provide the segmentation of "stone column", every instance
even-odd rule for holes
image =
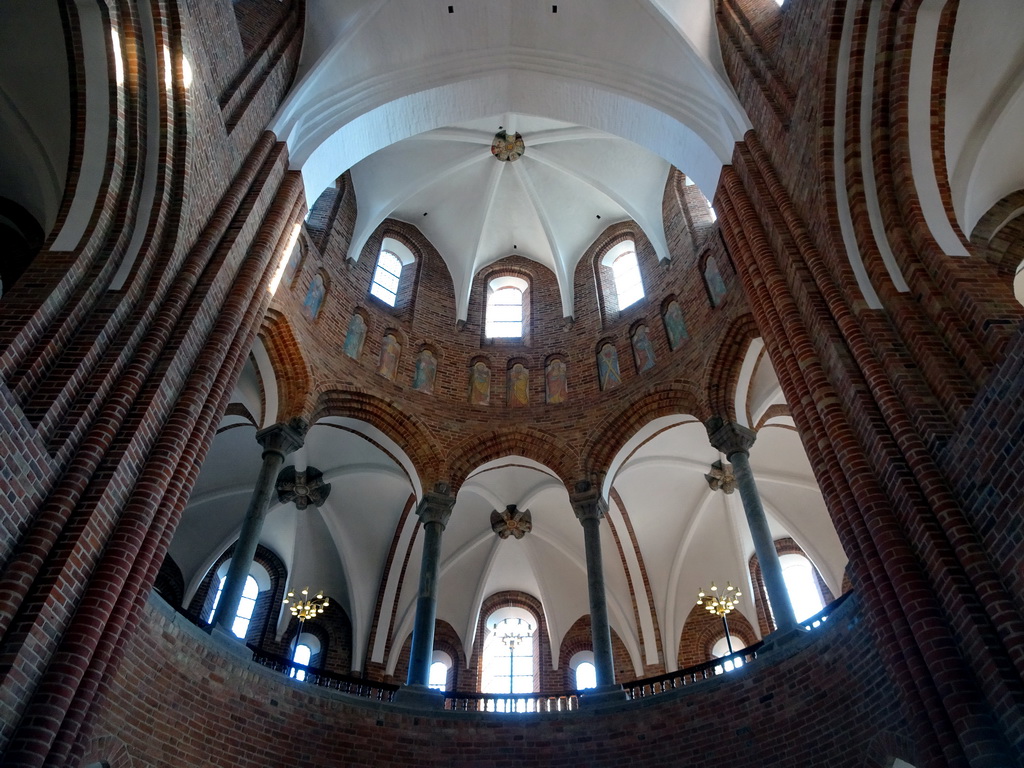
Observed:
[[[262,464],[224,582],[223,587],[212,624],[230,633],[255,555],[269,503],[285,457],[302,445],[308,426],[300,420],[294,420],[286,424],[274,425],[257,433],[256,438],[263,448]]]
[[[420,579],[407,680],[407,685],[426,687],[429,681],[429,672],[432,656],[437,600],[437,586],[440,558],[442,533],[450,517],[455,500],[445,484],[438,484],[433,492],[428,492],[420,503],[417,514],[422,524],[424,533]]]
[[[614,685],[614,665],[605,589],[600,541],[600,523],[608,505],[600,496],[600,492],[586,480],[576,484],[576,492],[570,496],[573,511],[583,527],[587,570],[592,639],[597,687],[604,688]]]
[[[763,507],[749,463],[749,448],[755,442],[756,432],[733,422],[726,422],[718,416],[706,421],[710,443],[725,455],[731,464],[763,577],[770,604],[771,613],[778,631],[786,631],[796,627],[797,621],[783,576],[781,566],[769,528]]]

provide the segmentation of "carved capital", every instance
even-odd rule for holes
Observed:
[[[276,485],[279,501],[283,503],[293,502],[298,510],[304,510],[310,505],[321,507],[328,497],[331,490],[331,485],[323,482],[322,472],[313,467],[308,467],[303,471],[298,471],[293,467],[285,467],[279,475]]]
[[[570,502],[577,519],[582,523],[590,519],[601,520],[607,510],[607,502],[601,498],[599,489],[588,481],[581,481],[576,484],[574,492],[570,494]]]
[[[450,518],[455,501],[455,497],[450,494],[447,484],[438,483],[433,491],[425,493],[416,511],[418,517],[423,525],[430,523],[439,523],[443,530]]]
[[[710,444],[729,458],[734,454],[741,452],[748,453],[756,438],[756,432],[734,422],[727,422],[720,417],[714,417],[705,422]]]
[[[268,453],[278,453],[283,457],[303,446],[305,435],[309,428],[307,423],[300,419],[294,419],[286,423],[277,424],[257,432],[256,437],[257,442],[262,446],[264,455]]]
[[[492,529],[500,538],[505,539],[511,536],[518,540],[523,538],[525,534],[532,530],[532,516],[529,510],[519,510],[515,504],[506,507],[502,512],[492,511],[490,518]]]

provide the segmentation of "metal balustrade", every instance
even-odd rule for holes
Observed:
[[[444,692],[444,708],[450,711],[530,714],[575,711],[586,701],[587,690],[579,691],[544,692],[513,694]],[[308,684],[376,701],[391,702],[400,686],[322,670],[296,663],[286,657],[265,652],[253,646],[247,646],[252,652],[254,662]],[[754,662],[763,651],[764,642],[759,642],[728,655],[677,671],[622,684],[628,700],[647,698],[709,680]],[[799,623],[799,627],[807,631],[814,631],[826,623],[833,612],[849,598],[849,591],[828,605],[819,613]]]

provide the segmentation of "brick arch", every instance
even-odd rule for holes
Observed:
[[[916,753],[912,742],[907,738],[892,731],[882,731],[873,736],[868,746],[867,754],[863,763],[864,768],[891,768],[894,759],[898,758],[912,765],[917,765]]]
[[[725,633],[720,617],[711,614],[702,607],[694,605],[686,618],[680,635],[677,653],[677,662],[680,670],[711,660],[711,652],[714,645]],[[730,635],[734,638],[734,650],[741,643],[745,648],[757,642],[757,636],[752,625],[743,613],[737,610],[729,614],[728,619]]]
[[[579,474],[579,453],[559,439],[539,429],[522,425],[518,425],[471,435],[456,445],[451,452],[447,464],[449,479],[453,492],[457,491],[469,474],[482,464],[511,455],[518,455],[535,461],[549,468],[568,486]]]
[[[762,635],[766,635],[775,630],[774,621],[771,615],[767,593],[760,564],[755,552],[748,561],[748,567],[754,590],[752,597],[754,601],[756,610],[756,616]],[[828,605],[836,599],[821,575],[817,567],[811,559],[795,540],[790,537],[783,537],[775,540],[775,548],[778,555],[797,554],[805,558],[811,564],[814,580],[824,605]]]
[[[278,411],[273,421],[282,422],[304,413],[308,410],[312,387],[309,369],[296,340],[290,324],[285,315],[275,309],[269,309],[259,333],[259,337],[266,350],[276,377],[278,392]]]
[[[133,768],[134,762],[125,744],[114,736],[107,734],[102,734],[92,739],[80,763],[83,766],[101,765],[105,768]]]
[[[608,419],[592,433],[582,453],[583,479],[598,480],[606,474],[613,461],[628,441],[645,425],[657,418],[674,415],[692,415],[704,422],[710,415],[706,405],[700,395],[682,383],[677,382],[669,386],[652,391],[632,403],[612,418]]]
[[[734,319],[720,339],[719,346],[710,364],[706,368],[705,389],[709,407],[713,414],[718,415],[731,421],[738,421],[736,410],[736,393],[739,375],[751,341],[761,336],[752,314],[748,313]]]
[[[310,416],[310,424],[329,416],[350,418],[364,422],[378,429],[395,442],[408,456],[424,488],[431,487],[434,483],[445,479],[441,473],[442,464],[432,447],[436,441],[417,420],[405,413],[395,403],[365,392],[354,390],[329,390],[318,395]]]
[[[475,690],[479,690],[482,678],[484,642],[487,634],[486,619],[496,610],[510,606],[524,609],[533,614],[537,621],[534,649],[534,689],[540,691],[561,690],[561,673],[552,669],[552,653],[549,631],[543,607],[539,599],[525,592],[514,590],[493,593],[482,601],[479,609],[476,634],[473,640],[472,652],[473,676],[475,680]]]
[[[577,689],[574,671],[568,664],[572,656],[581,651],[592,651],[593,647],[590,614],[584,614],[573,623],[563,637],[558,655],[561,687],[568,691]],[[626,683],[635,679],[636,675],[631,656],[625,645],[613,628],[611,629],[613,665],[616,683]]]

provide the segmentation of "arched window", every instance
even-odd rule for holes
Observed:
[[[798,621],[803,621],[821,611],[824,607],[822,597],[815,578],[814,568],[810,562],[805,556],[798,554],[786,554],[779,557],[783,573],[783,577]]]
[[[528,611],[522,608],[509,606],[494,611],[486,620],[487,634],[484,640],[481,691],[487,693],[531,693],[534,689],[535,678],[534,669],[534,636],[537,626],[536,618]]]
[[[593,652],[588,650],[578,652],[572,656],[569,663],[570,667],[573,671],[573,675],[575,690],[582,690],[595,688],[597,684]]]
[[[245,639],[259,593],[259,585],[251,573],[247,576],[243,593],[232,626],[232,631],[239,639]],[[218,604],[222,594],[227,573],[219,577],[217,590],[208,616],[207,621],[212,622]]]
[[[727,639],[724,635],[716,641],[712,648],[712,656],[717,659],[727,656],[740,650],[745,646],[743,642],[738,640],[734,635]],[[719,674],[723,672],[731,671],[743,665],[743,659],[738,657],[727,661],[723,664],[715,667],[715,673]],[[732,651],[728,650],[731,641]]]
[[[387,236],[383,241],[379,254],[369,293],[392,308],[399,304],[399,296],[402,280],[403,270],[415,260],[411,250],[401,242]]]
[[[526,280],[512,276],[501,276],[488,281],[485,334],[489,338],[522,338],[524,327],[524,307],[525,297],[529,286]]]
[[[292,660],[294,663],[309,667],[314,656],[320,653],[321,645],[319,638],[312,634],[303,632],[300,636],[292,654]],[[292,669],[291,676],[298,681],[304,681],[306,677],[307,671],[303,669]]]
[[[447,690],[449,672],[453,664],[451,657],[443,651],[434,650],[432,657],[432,662],[429,669],[428,683],[428,687],[441,691]]]
[[[306,644],[302,643],[297,646],[293,654],[292,659],[294,663],[308,666],[312,656],[311,648]],[[299,681],[305,680],[306,670],[295,669],[292,676]]]
[[[394,253],[381,249],[376,267],[371,287],[370,293],[391,306],[395,306],[402,268],[402,263]]]
[[[633,240],[624,240],[609,250],[602,259],[602,264],[612,269],[618,309],[622,310],[642,299],[645,295]]]

